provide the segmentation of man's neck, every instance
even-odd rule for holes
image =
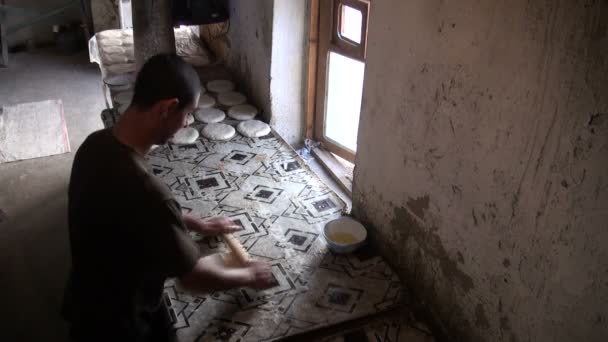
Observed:
[[[122,116],[116,125],[112,128],[112,132],[118,141],[128,146],[134,150],[139,154],[143,156],[149,152],[153,144],[145,124],[141,117],[141,113],[137,111],[134,108],[130,107]]]

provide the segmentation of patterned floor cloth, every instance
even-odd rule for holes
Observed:
[[[391,310],[393,311],[378,316],[364,323],[355,324],[355,322],[348,327],[343,328],[339,333],[330,334],[326,337],[321,337],[313,336],[307,341],[334,342],[416,342],[434,342],[435,340],[432,333],[427,326],[413,318],[410,312],[406,310]]]
[[[245,229],[235,234],[254,259],[267,261],[271,264],[276,286],[264,291],[240,289],[203,295],[195,295],[180,291],[171,279],[165,283],[165,292],[170,298],[176,341],[270,341],[384,311],[398,304],[401,296],[401,285],[396,275],[381,258],[366,248],[348,256],[331,254],[321,234],[326,223],[341,216],[346,205],[308,167],[292,148],[273,132],[265,137],[253,139],[237,135],[228,142],[214,142],[201,137],[192,145],[177,145],[169,144],[158,147],[149,154],[148,160],[153,172],[168,184],[185,212],[193,214],[203,219],[215,216],[228,216]],[[204,254],[223,252],[227,249],[219,238],[204,238],[194,235]],[[104,121],[108,127],[113,122],[106,112]],[[200,130],[205,125],[197,123],[192,126]]]

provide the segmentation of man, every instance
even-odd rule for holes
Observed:
[[[143,66],[137,77],[132,103],[115,127],[90,134],[76,153],[69,186],[69,228],[72,257],[72,269],[64,303],[64,315],[71,324],[70,334],[76,341],[162,341],[167,339],[167,324],[164,318],[161,300],[164,280],[169,277],[176,277],[184,287],[196,291],[212,291],[244,286],[262,289],[271,286],[273,278],[267,263],[254,262],[242,268],[225,268],[215,255],[200,259],[198,247],[189,237],[187,229],[209,235],[233,232],[240,228],[227,218],[218,218],[202,222],[190,216],[182,216],[179,206],[166,185],[149,172],[144,156],[154,144],[164,144],[181,128],[185,126],[187,115],[196,108],[201,87],[199,79],[194,69],[175,55],[156,55]]]

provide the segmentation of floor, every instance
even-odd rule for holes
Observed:
[[[5,218],[0,224],[0,278],[3,328],[0,332],[0,341],[29,341],[34,340],[65,341],[66,329],[58,314],[68,268],[69,254],[66,218],[67,209],[67,186],[73,153],[29,160],[0,165],[0,208]],[[48,50],[41,50],[28,53],[10,54],[9,68],[0,70],[0,105],[60,98],[63,102],[72,150],[76,150],[88,134],[102,127],[98,114],[104,106],[101,95],[101,83],[98,69],[89,63],[85,53],[73,56],[59,56]]]
[[[73,153],[0,165],[0,260],[0,299],[3,304],[0,316],[4,326],[0,331],[0,340],[11,341],[43,340],[48,341],[65,341],[66,327],[58,314],[69,263],[69,246],[67,234],[67,198],[66,193]],[[0,104],[9,104],[47,99],[59,99],[63,101],[72,150],[76,150],[88,134],[102,127],[99,114],[105,105],[101,93],[101,83],[99,70],[96,65],[89,63],[86,53],[70,56],[60,56],[49,50],[40,50],[24,53],[12,54],[9,69],[0,69]],[[321,173],[320,177],[340,194],[338,188],[314,161],[311,169]],[[349,332],[353,327],[343,326],[341,331],[328,332],[323,335],[339,339],[342,331]],[[379,341],[392,341],[395,339],[372,339]],[[325,339],[318,335],[313,340]],[[410,324],[403,324],[410,330]],[[392,318],[377,318],[387,320]]]

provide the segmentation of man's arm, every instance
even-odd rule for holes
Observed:
[[[274,279],[269,264],[262,262],[251,262],[247,267],[237,268],[229,268],[225,267],[222,256],[218,254],[214,254],[199,259],[190,273],[178,279],[181,286],[190,291],[197,292],[211,292],[221,290],[225,290],[238,287],[249,287],[257,289],[264,289],[274,286]]]
[[[214,236],[222,234],[227,234],[237,232],[243,228],[228,218],[224,217],[216,217],[205,221],[201,221],[201,220],[189,215],[185,214],[182,216],[182,220],[188,229],[188,230],[202,234],[206,236]]]

